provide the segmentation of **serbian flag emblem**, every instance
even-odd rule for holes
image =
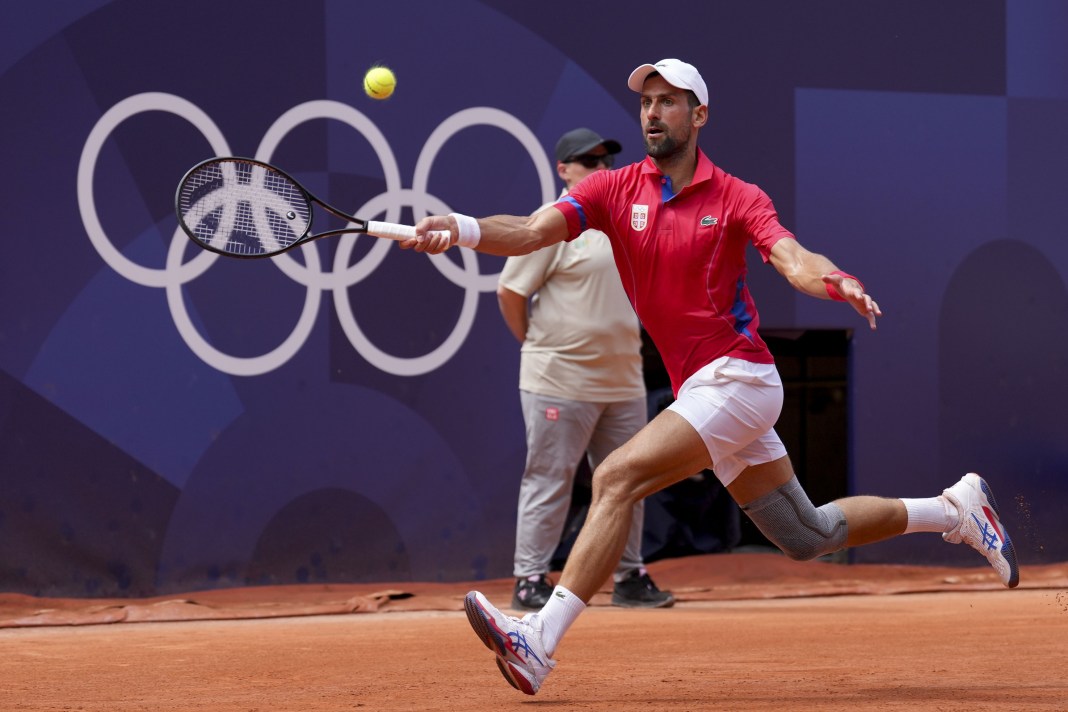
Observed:
[[[637,231],[642,231],[646,228],[648,221],[648,205],[644,205],[632,204],[631,227]]]

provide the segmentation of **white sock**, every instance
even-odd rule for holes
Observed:
[[[541,623],[542,632],[541,639],[545,652],[551,657],[562,637],[582,612],[586,609],[586,605],[581,599],[564,587],[556,585],[548,601],[539,612],[535,613]]]
[[[930,498],[914,499],[901,499],[907,510],[908,520],[904,533],[927,532],[943,533],[949,531],[957,524],[959,517],[956,507],[944,497],[939,496]]]

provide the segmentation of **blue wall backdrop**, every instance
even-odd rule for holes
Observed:
[[[641,159],[637,101],[624,82],[635,65],[675,55],[699,66],[709,84],[711,121],[701,145],[726,170],[765,187],[802,241],[862,277],[886,313],[875,333],[843,306],[799,297],[769,268],[754,262],[750,279],[766,329],[852,328],[850,492],[902,496],[933,495],[971,469],[994,482],[1024,564],[1068,559],[1068,414],[1068,243],[1063,216],[1068,180],[1068,8],[1058,0],[962,0],[687,2],[675,3],[460,0],[453,3],[249,0],[61,0],[5,6],[0,31],[0,154],[4,158],[4,250],[0,262],[0,590],[52,595],[144,595],[243,584],[343,581],[463,580],[510,575],[517,488],[525,451],[516,387],[518,352],[497,311],[494,291],[501,260],[459,250],[431,259],[365,237],[324,240],[286,259],[235,262],[197,251],[177,229],[172,194],[185,169],[211,155],[242,154],[276,162],[332,203],[362,214],[409,222],[430,212],[527,213],[558,192],[549,153],[560,133],[583,123],[623,142],[626,161]],[[854,561],[977,565],[975,554],[921,534],[854,551]],[[360,90],[363,72],[377,61],[391,65],[400,79],[394,98],[375,103]]]

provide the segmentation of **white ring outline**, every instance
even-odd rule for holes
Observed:
[[[175,95],[157,92],[148,92],[131,96],[119,102],[101,116],[87,138],[80,158],[77,176],[77,197],[83,224],[93,246],[109,266],[132,282],[145,286],[161,288],[171,283],[184,283],[201,275],[220,255],[205,251],[175,271],[143,267],[127,259],[109,239],[100,222],[95,206],[94,187],[95,170],[103,144],[119,124],[136,114],[152,111],[162,111],[175,114],[187,120],[201,132],[217,155],[228,155],[230,150],[225,138],[218,127],[208,115],[191,102]]]
[[[383,169],[387,194],[399,193],[401,186],[400,172],[394,155],[385,137],[374,123],[364,114],[351,106],[332,100],[313,100],[298,105],[283,113],[266,131],[255,154],[255,158],[269,164],[280,142],[297,126],[314,119],[333,119],[348,125],[365,138],[377,154]],[[287,253],[281,253],[270,260],[284,273],[295,281],[308,287],[317,286],[323,289],[338,288],[338,284],[324,283],[322,271],[315,275],[318,279],[310,279],[305,267],[297,262]],[[380,262],[392,244],[389,240],[380,240],[364,258]],[[401,203],[387,205],[386,221],[399,222]]]
[[[227,374],[238,376],[253,376],[262,375],[283,366],[306,342],[314,327],[322,297],[322,291],[308,287],[304,305],[296,326],[290,334],[279,346],[262,355],[250,357],[239,357],[223,353],[207,342],[196,328],[185,306],[181,283],[167,284],[166,297],[177,329],[191,350],[206,363]],[[169,248],[167,258],[168,267],[179,264],[186,247],[192,243],[179,227]],[[311,245],[306,245],[301,248],[310,267],[318,268],[320,264],[318,251]]]
[[[480,125],[486,125],[502,129],[516,138],[529,154],[538,173],[542,196],[541,205],[555,199],[554,178],[547,155],[537,138],[529,128],[513,115],[493,107],[472,107],[458,112],[444,120],[429,136],[419,156],[413,175],[412,196],[429,196],[428,187],[430,168],[445,142],[461,130]],[[443,254],[433,256],[432,262],[448,279],[458,286],[466,287],[468,269],[461,272],[454,262]],[[474,285],[481,291],[496,292],[499,273],[482,275],[476,272],[477,276]],[[415,221],[432,214],[430,208],[426,203],[415,200],[412,205]]]
[[[393,356],[382,351],[369,340],[357,324],[346,289],[338,288],[334,289],[334,302],[337,318],[350,342],[364,358],[384,371],[401,376],[416,376],[431,372],[449,361],[463,345],[473,326],[477,310],[480,292],[474,285],[474,280],[469,280],[469,286],[464,286],[464,298],[457,322],[449,336],[436,348],[423,356],[406,358]],[[476,254],[470,250],[460,250],[466,275],[471,270],[477,275],[479,266]],[[335,258],[335,268],[346,263],[355,241],[351,240],[339,245]],[[437,201],[437,207],[443,215],[450,210],[441,201]]]

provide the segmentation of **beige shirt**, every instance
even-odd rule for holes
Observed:
[[[526,255],[509,257],[499,277],[499,285],[525,297],[532,297],[529,327],[521,351],[519,388],[534,393],[586,402],[613,402],[646,396],[642,370],[640,324],[624,292],[614,263],[609,239],[601,231],[589,230],[570,242],[562,242]]]

